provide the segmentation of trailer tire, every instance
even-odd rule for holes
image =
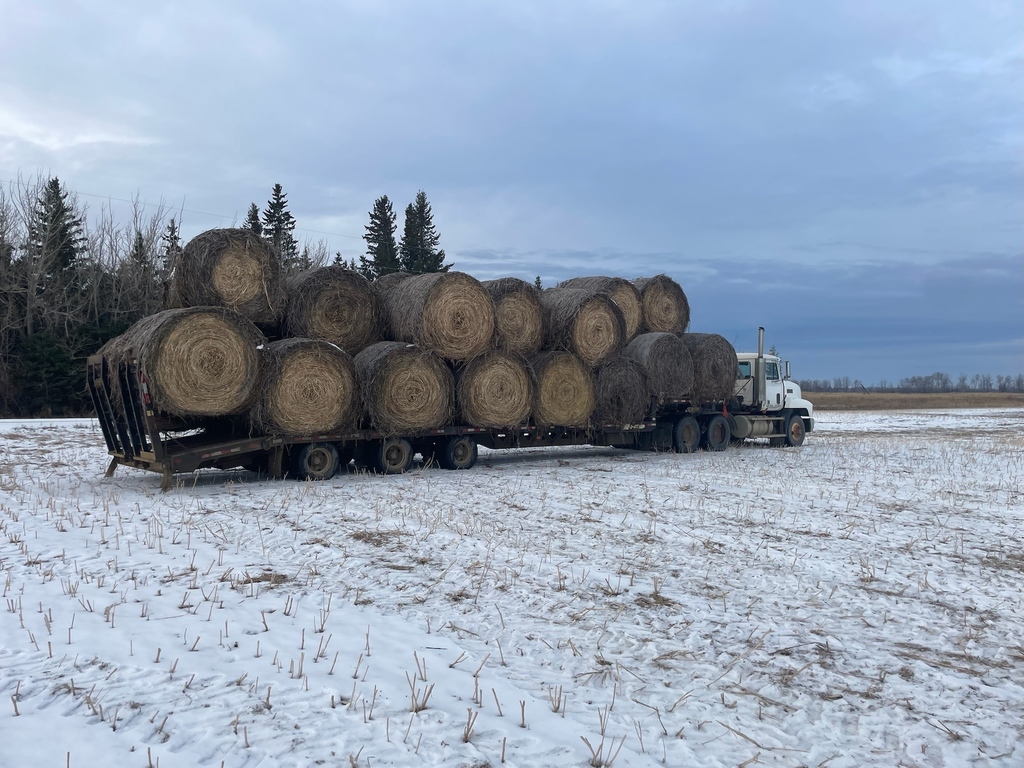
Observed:
[[[789,416],[786,423],[785,445],[792,447],[798,447],[803,444],[806,436],[806,428],[801,414],[795,413]]]
[[[725,417],[720,414],[716,414],[709,419],[705,426],[702,442],[702,446],[707,450],[714,451],[724,451],[729,445],[731,437],[731,432],[728,421]]]
[[[700,447],[701,437],[700,425],[694,417],[688,415],[680,418],[673,427],[672,440],[673,451],[680,453],[693,453]]]
[[[339,456],[335,444],[315,442],[302,445],[293,451],[291,457],[291,466],[294,477],[299,480],[323,481],[332,478],[337,472],[339,465]]]
[[[375,454],[375,469],[383,474],[401,474],[407,472],[411,466],[413,457],[413,450],[409,441],[403,438],[390,437],[382,440]]]
[[[445,469],[454,470],[466,470],[471,468],[475,465],[478,455],[478,445],[472,438],[465,436],[453,436],[445,442],[440,456],[441,464]]]

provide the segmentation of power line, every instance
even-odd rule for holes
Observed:
[[[102,195],[70,189],[75,195],[121,202],[131,204],[139,204],[145,207],[168,207],[161,203],[152,203],[115,197],[108,195]],[[361,240],[361,236],[296,227],[296,231],[308,233]],[[175,208],[181,212],[223,219],[237,219],[236,215],[231,216],[183,208]],[[21,184],[18,180],[7,179],[0,182],[4,184]]]

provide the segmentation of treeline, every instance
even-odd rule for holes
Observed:
[[[0,417],[57,417],[89,414],[92,409],[84,379],[85,359],[109,339],[120,334],[138,320],[163,308],[169,277],[182,247],[179,217],[162,207],[147,215],[146,206],[136,199],[127,222],[118,223],[109,207],[105,207],[89,222],[85,206],[55,178],[40,177],[0,186]],[[262,212],[253,202],[242,226],[254,230],[280,252],[285,271],[305,269],[332,263],[347,266],[372,278],[399,270],[414,272],[448,271],[427,196],[421,191],[407,208],[401,240],[396,242],[397,220],[387,196],[375,200],[366,231],[366,255],[346,261],[338,251],[332,255],[324,241],[299,244],[295,237],[296,222],[281,185],[276,184]]]
[[[865,386],[860,380],[847,377],[838,377],[831,379],[801,379],[797,381],[802,390],[812,392],[853,392],[857,391],[872,392],[940,393],[959,392],[1024,392],[1024,374],[991,376],[987,374],[960,374],[955,381],[949,374],[937,372],[926,376],[913,376],[901,379],[896,384],[883,379],[877,384]]]

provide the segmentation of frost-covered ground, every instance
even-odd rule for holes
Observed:
[[[107,480],[102,440],[94,422],[0,422],[0,766],[29,766],[513,766],[1019,766],[1024,764],[1024,410],[976,412],[819,413],[818,429],[801,450],[751,444],[720,454],[660,455],[601,449],[487,453],[472,472],[418,470],[401,477],[342,476],[323,484],[265,481],[242,471],[202,473],[161,494],[158,476],[121,468]]]

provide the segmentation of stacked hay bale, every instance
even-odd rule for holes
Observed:
[[[350,356],[332,343],[318,339],[288,338],[267,345],[259,397],[250,414],[250,422],[263,432],[287,434],[310,434],[348,431],[356,428],[360,412],[360,402],[355,364]]]
[[[286,281],[287,300],[283,335],[321,339],[331,342],[350,355],[355,355],[368,346],[384,339],[386,326],[383,303],[376,287],[361,274],[341,266],[326,266],[292,274]]]
[[[545,350],[566,350],[574,353],[587,365],[593,368],[619,352],[622,347],[625,334],[625,322],[621,312],[607,294],[572,288],[554,288],[541,292],[541,300],[545,313],[546,334],[545,339]]]
[[[479,356],[455,371],[456,387],[456,400],[460,422],[476,427],[501,429],[518,427],[526,423],[533,409],[534,390],[532,370],[522,356],[495,348]]]
[[[589,423],[596,404],[595,384],[592,371],[575,355],[566,351],[546,351],[536,355],[530,360],[536,380],[532,417],[535,424],[545,426],[586,427]]]
[[[482,284],[493,300],[495,307],[495,342],[500,349],[527,357],[534,355],[539,351],[544,340],[544,314],[540,299],[540,292],[536,286],[520,279],[512,277],[506,277],[495,280],[485,281]]]
[[[643,319],[643,308],[640,292],[636,286],[623,278],[602,276],[575,277],[560,283],[558,288],[570,288],[596,294],[600,293],[607,294],[619,309],[622,314],[625,325],[623,344],[627,344],[640,332]]]
[[[366,414],[370,425],[388,435],[413,434],[439,428],[447,424],[453,415],[454,381],[451,370],[438,355],[428,350],[404,343],[386,341],[371,345],[355,356],[354,361],[361,387]]]
[[[483,353],[492,346],[495,326],[493,300],[479,281],[462,272],[423,274],[391,279],[387,284],[378,283],[386,310],[392,339],[418,345],[454,362],[466,362]]]
[[[647,372],[641,363],[623,354],[612,358],[598,368],[596,376],[596,399],[593,419],[594,425],[616,425],[635,424],[644,420],[650,407],[650,386]]]
[[[689,326],[690,316],[689,304],[686,295],[679,284],[664,274],[649,278],[639,278],[633,282],[640,294],[643,320],[642,327],[644,332],[665,332],[680,335],[684,334]]]
[[[223,306],[236,311],[265,330],[272,330],[280,322],[284,304],[280,257],[265,240],[247,229],[213,229],[202,233],[188,242],[176,261],[169,281],[167,303],[168,308]]]
[[[691,393],[693,386],[693,364],[689,350],[682,338],[671,333],[653,332],[638,335],[624,350],[623,355],[642,365],[647,374],[651,393],[660,398],[683,398]]]
[[[736,380],[738,365],[737,354],[732,344],[719,334],[697,333],[689,333],[681,337],[692,358],[694,378],[692,396],[695,402],[702,403],[727,400],[732,395]]]
[[[165,310],[140,320],[120,336],[110,341],[99,350],[113,369],[130,357],[137,357],[140,370],[146,381],[153,409],[162,414],[180,417],[213,417],[239,415],[248,410],[259,390],[261,365],[260,350],[267,340],[252,322],[235,311],[222,307],[196,307]],[[119,385],[114,386],[115,406],[124,408]]]

